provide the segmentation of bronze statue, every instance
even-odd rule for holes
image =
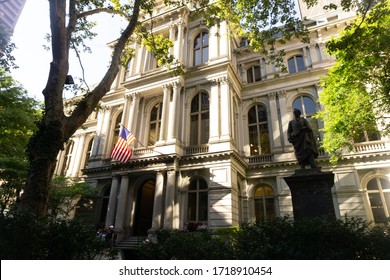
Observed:
[[[298,162],[302,169],[305,169],[305,165],[310,165],[312,169],[317,167],[315,160],[318,156],[317,142],[312,129],[311,128],[308,121],[305,118],[301,117],[301,111],[298,109],[294,109],[294,119],[289,122],[288,127],[288,141],[293,145],[296,158]]]

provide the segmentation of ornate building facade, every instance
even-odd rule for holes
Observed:
[[[190,19],[191,7],[168,8],[160,4],[155,10],[153,27],[155,33],[167,35],[175,43],[170,51],[178,60],[170,69],[158,67],[153,56],[140,43],[134,42],[135,56],[126,68],[122,69],[108,94],[102,99],[100,107],[74,135],[58,158],[56,174],[81,178],[98,189],[101,196],[94,202],[91,218],[94,224],[115,225],[119,241],[136,236],[144,236],[156,229],[180,229],[190,222],[206,225],[210,228],[224,227],[280,216],[293,216],[291,193],[283,178],[291,175],[299,168],[287,136],[287,124],[293,117],[293,108],[299,108],[321,138],[321,122],[311,117],[323,107],[317,101],[320,91],[319,80],[335,62],[325,51],[325,42],[332,36],[340,32],[351,17],[338,11],[322,15],[321,19],[308,22],[312,42],[305,44],[294,38],[284,46],[287,73],[283,73],[259,54],[252,52],[245,39],[228,36],[227,24],[223,22],[209,29],[204,26],[201,19]],[[390,216],[390,140],[372,135],[364,135],[335,167],[329,164],[329,156],[323,153],[316,161],[323,171],[333,171],[335,180],[332,192],[337,217],[354,216],[379,223]],[[127,164],[110,159],[110,154],[122,124],[135,135],[134,156]],[[180,64],[186,67],[181,75],[171,74]],[[86,210],[80,205],[75,215],[83,215]],[[150,27],[150,19],[145,19],[143,24]]]

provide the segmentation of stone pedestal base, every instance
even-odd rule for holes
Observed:
[[[334,184],[334,174],[331,172],[323,172],[319,169],[305,169],[296,171],[294,175],[284,178],[291,191],[294,217],[294,220],[300,220],[308,218],[317,218],[334,219],[336,218],[331,189]]]

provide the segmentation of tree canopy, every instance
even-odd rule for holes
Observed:
[[[37,101],[28,97],[26,91],[8,74],[2,69],[0,69],[0,183],[0,212],[10,208],[15,201],[25,184],[28,170],[28,163],[26,153],[26,147],[29,139],[35,130],[36,126],[35,122],[37,122],[40,116],[40,110]]]
[[[390,106],[390,1],[381,1],[367,13],[358,18],[344,30],[340,37],[335,38],[327,43],[327,49],[331,55],[338,57],[334,66],[322,81],[323,90],[320,96],[320,101],[324,106],[324,110],[317,115],[324,120],[324,140],[323,145],[326,151],[332,153],[334,162],[340,156],[344,148],[351,149],[353,141],[358,142],[366,140],[376,140],[378,124],[387,132],[390,124],[386,123]],[[362,138],[365,133],[366,137]]]

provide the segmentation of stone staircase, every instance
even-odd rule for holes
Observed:
[[[135,249],[137,248],[145,241],[146,237],[142,236],[131,236],[133,237],[128,237],[120,241],[117,241],[114,245],[115,248],[122,249]]]

